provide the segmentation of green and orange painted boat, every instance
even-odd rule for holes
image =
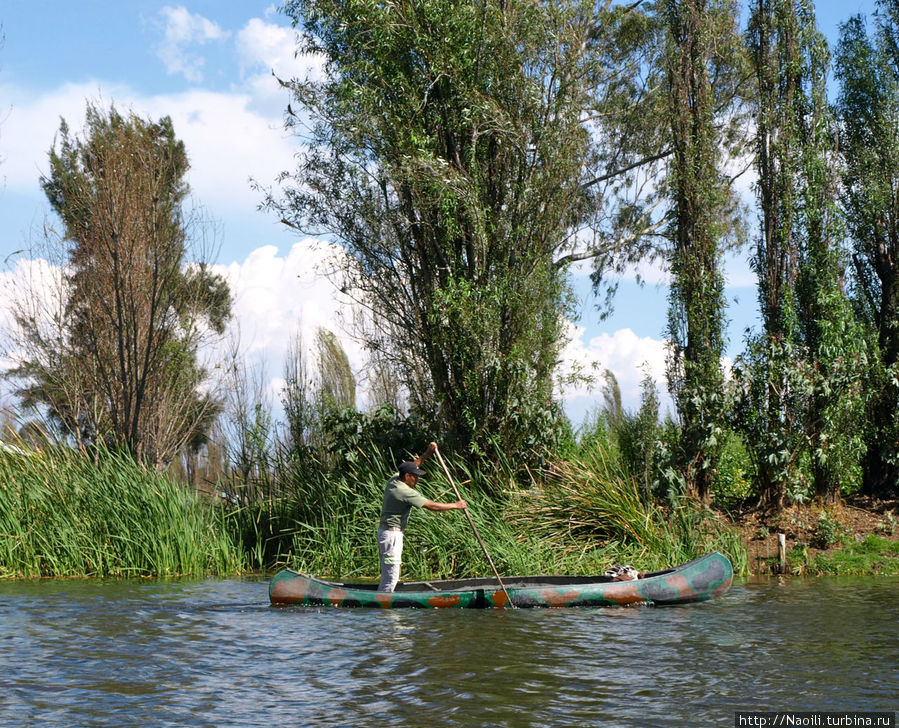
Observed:
[[[522,608],[624,606],[639,605],[673,605],[704,601],[725,594],[732,584],[733,570],[730,561],[722,554],[715,552],[671,569],[647,573],[637,580],[617,581],[605,576],[524,576],[503,578],[504,591],[496,579],[480,578],[424,582],[400,582],[393,593],[377,592],[377,584],[329,582],[285,568],[271,579],[269,591],[271,604],[275,606],[293,605],[382,608],[466,608],[473,609],[515,607]]]

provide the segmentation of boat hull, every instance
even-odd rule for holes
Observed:
[[[640,579],[616,582],[600,577],[529,576],[504,578],[505,592],[495,580],[485,579],[401,583],[393,593],[377,592],[375,585],[338,583],[325,581],[290,570],[283,570],[272,578],[269,590],[271,604],[275,606],[293,605],[382,608],[507,608],[511,597],[512,606],[522,608],[584,607],[644,605],[670,605],[704,601],[724,594],[732,584],[733,570],[730,561],[720,553],[715,552],[672,569],[651,573]]]

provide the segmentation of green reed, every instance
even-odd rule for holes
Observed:
[[[0,453],[0,576],[117,576],[233,573],[239,570],[269,570],[284,565],[328,577],[378,578],[376,535],[384,484],[394,468],[376,449],[355,453],[351,461],[330,470],[293,466],[289,460],[277,464],[269,488],[230,486],[240,499],[239,507],[208,503],[203,496],[157,472],[142,467],[126,456],[106,452],[93,458],[64,448],[29,454]],[[555,463],[547,472],[521,475],[511,462],[473,465],[460,458],[444,457],[488,552],[502,575],[544,573],[597,574],[615,563],[630,563],[644,571],[670,566],[715,549],[728,554],[739,574],[745,571],[746,556],[736,533],[712,514],[689,502],[666,509],[642,501],[635,482],[619,473],[598,453]],[[463,512],[413,512],[404,549],[403,578],[408,580],[492,575],[491,567]],[[457,498],[450,482],[434,458],[418,488],[432,501],[450,501]]]
[[[730,556],[738,573],[745,573],[746,557],[737,533],[712,514],[688,503],[665,511],[655,505],[644,505],[635,482],[616,473],[599,455],[556,465],[550,474],[533,474],[526,483],[518,483],[509,464],[495,463],[488,469],[445,456],[454,482],[469,505],[469,513],[500,574],[566,573],[582,574],[602,572],[614,563],[630,563],[643,570],[665,568],[717,549]],[[359,453],[354,462],[330,477],[298,479],[281,495],[278,513],[303,513],[293,527],[281,532],[276,561],[303,571],[329,577],[378,578],[376,536],[383,486],[392,469],[376,454]],[[458,510],[441,513],[414,511],[407,527],[403,560],[403,579],[410,580],[492,575],[490,565],[464,514]],[[437,462],[429,462],[418,489],[432,501],[456,500],[451,484]]]
[[[90,456],[65,448],[52,448],[39,452],[0,452],[0,576],[156,576],[226,574],[245,568],[245,558],[226,530],[221,510],[201,500],[196,492],[156,472],[142,467],[128,456],[105,452]]]
[[[520,531],[529,533],[550,545],[578,570],[603,564],[611,555],[616,562],[628,562],[643,570],[656,570],[684,562],[718,549],[730,558],[737,573],[747,573],[747,557],[738,533],[712,511],[688,499],[665,507],[645,500],[638,482],[618,468],[600,448],[579,453],[579,459],[556,462],[543,481],[527,489],[512,494],[507,519]]]

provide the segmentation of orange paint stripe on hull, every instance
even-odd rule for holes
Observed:
[[[329,591],[327,595],[327,600],[334,606],[341,606],[343,600],[347,598],[348,594],[346,590],[337,588]]]
[[[540,592],[541,598],[548,604],[553,607],[562,607],[576,599],[580,596],[580,592],[575,590],[563,592],[549,589],[545,589]]]
[[[507,594],[503,590],[493,592],[491,600],[495,608],[505,608],[508,603],[508,599]]]
[[[679,574],[674,574],[665,579],[665,583],[677,590],[680,597],[686,599],[699,597],[690,585],[684,576]]]
[[[603,598],[607,600],[623,606],[634,604],[638,604],[646,602],[646,598],[641,595],[637,588],[637,582],[620,582],[620,586],[618,585],[609,589],[603,594]]]
[[[288,604],[302,601],[306,597],[308,584],[307,580],[296,580],[300,583],[281,581],[276,583],[272,588],[271,599],[272,603],[279,604]]]
[[[447,596],[433,596],[428,599],[428,604],[433,607],[438,608],[450,608],[458,606],[461,600],[460,595],[451,595]]]

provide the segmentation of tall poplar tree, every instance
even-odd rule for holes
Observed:
[[[729,232],[730,189],[722,169],[721,147],[722,137],[716,118],[737,81],[737,38],[734,5],[726,0],[664,0],[659,6],[667,28],[666,70],[672,154],[668,182],[672,207],[670,229],[672,282],[669,297],[669,335],[671,344],[668,367],[669,387],[674,397],[682,429],[675,455],[689,495],[705,500],[709,498],[723,436],[724,393],[721,360],[725,346],[725,305],[721,267],[724,241]]]
[[[864,19],[858,15],[842,25],[835,67],[840,87],[837,104],[840,149],[843,160],[843,208],[852,243],[852,267],[858,314],[871,331],[874,349],[866,387],[868,395],[866,450],[863,462],[863,489],[873,495],[895,495],[899,485],[899,194],[899,92],[899,1],[880,1],[873,37],[869,37]]]
[[[757,95],[755,100],[757,192],[761,218],[761,230],[751,262],[758,278],[758,292],[763,331],[749,339],[746,353],[736,361],[735,371],[744,391],[738,401],[738,419],[755,462],[761,502],[779,508],[790,483],[796,479],[798,458],[803,442],[805,388],[802,383],[799,362],[798,324],[795,288],[799,263],[798,238],[795,230],[797,197],[794,187],[800,155],[794,101],[802,86],[799,42],[793,0],[755,0],[747,31],[747,44],[757,85]]]
[[[779,509],[787,492],[800,489],[798,459],[808,449],[816,493],[830,501],[838,498],[841,481],[858,457],[860,404],[859,387],[860,337],[841,287],[840,227],[837,213],[832,120],[826,98],[826,74],[829,62],[825,39],[816,27],[813,8],[807,0],[756,0],[746,35],[758,88],[756,100],[756,158],[759,180],[757,187],[762,226],[753,263],[759,278],[759,300],[764,331],[750,340],[747,352],[735,368],[745,387],[739,418],[756,461],[761,502]]]
[[[827,99],[826,79],[830,61],[826,40],[816,26],[813,4],[808,0],[795,0],[800,58],[801,87],[793,100],[799,155],[798,198],[799,270],[796,290],[801,338],[807,352],[810,392],[805,420],[815,495],[829,503],[839,500],[842,484],[852,476],[862,452],[862,398],[861,383],[866,355],[863,338],[843,289],[844,273],[843,230],[837,202],[837,152],[834,136],[834,120]]]

